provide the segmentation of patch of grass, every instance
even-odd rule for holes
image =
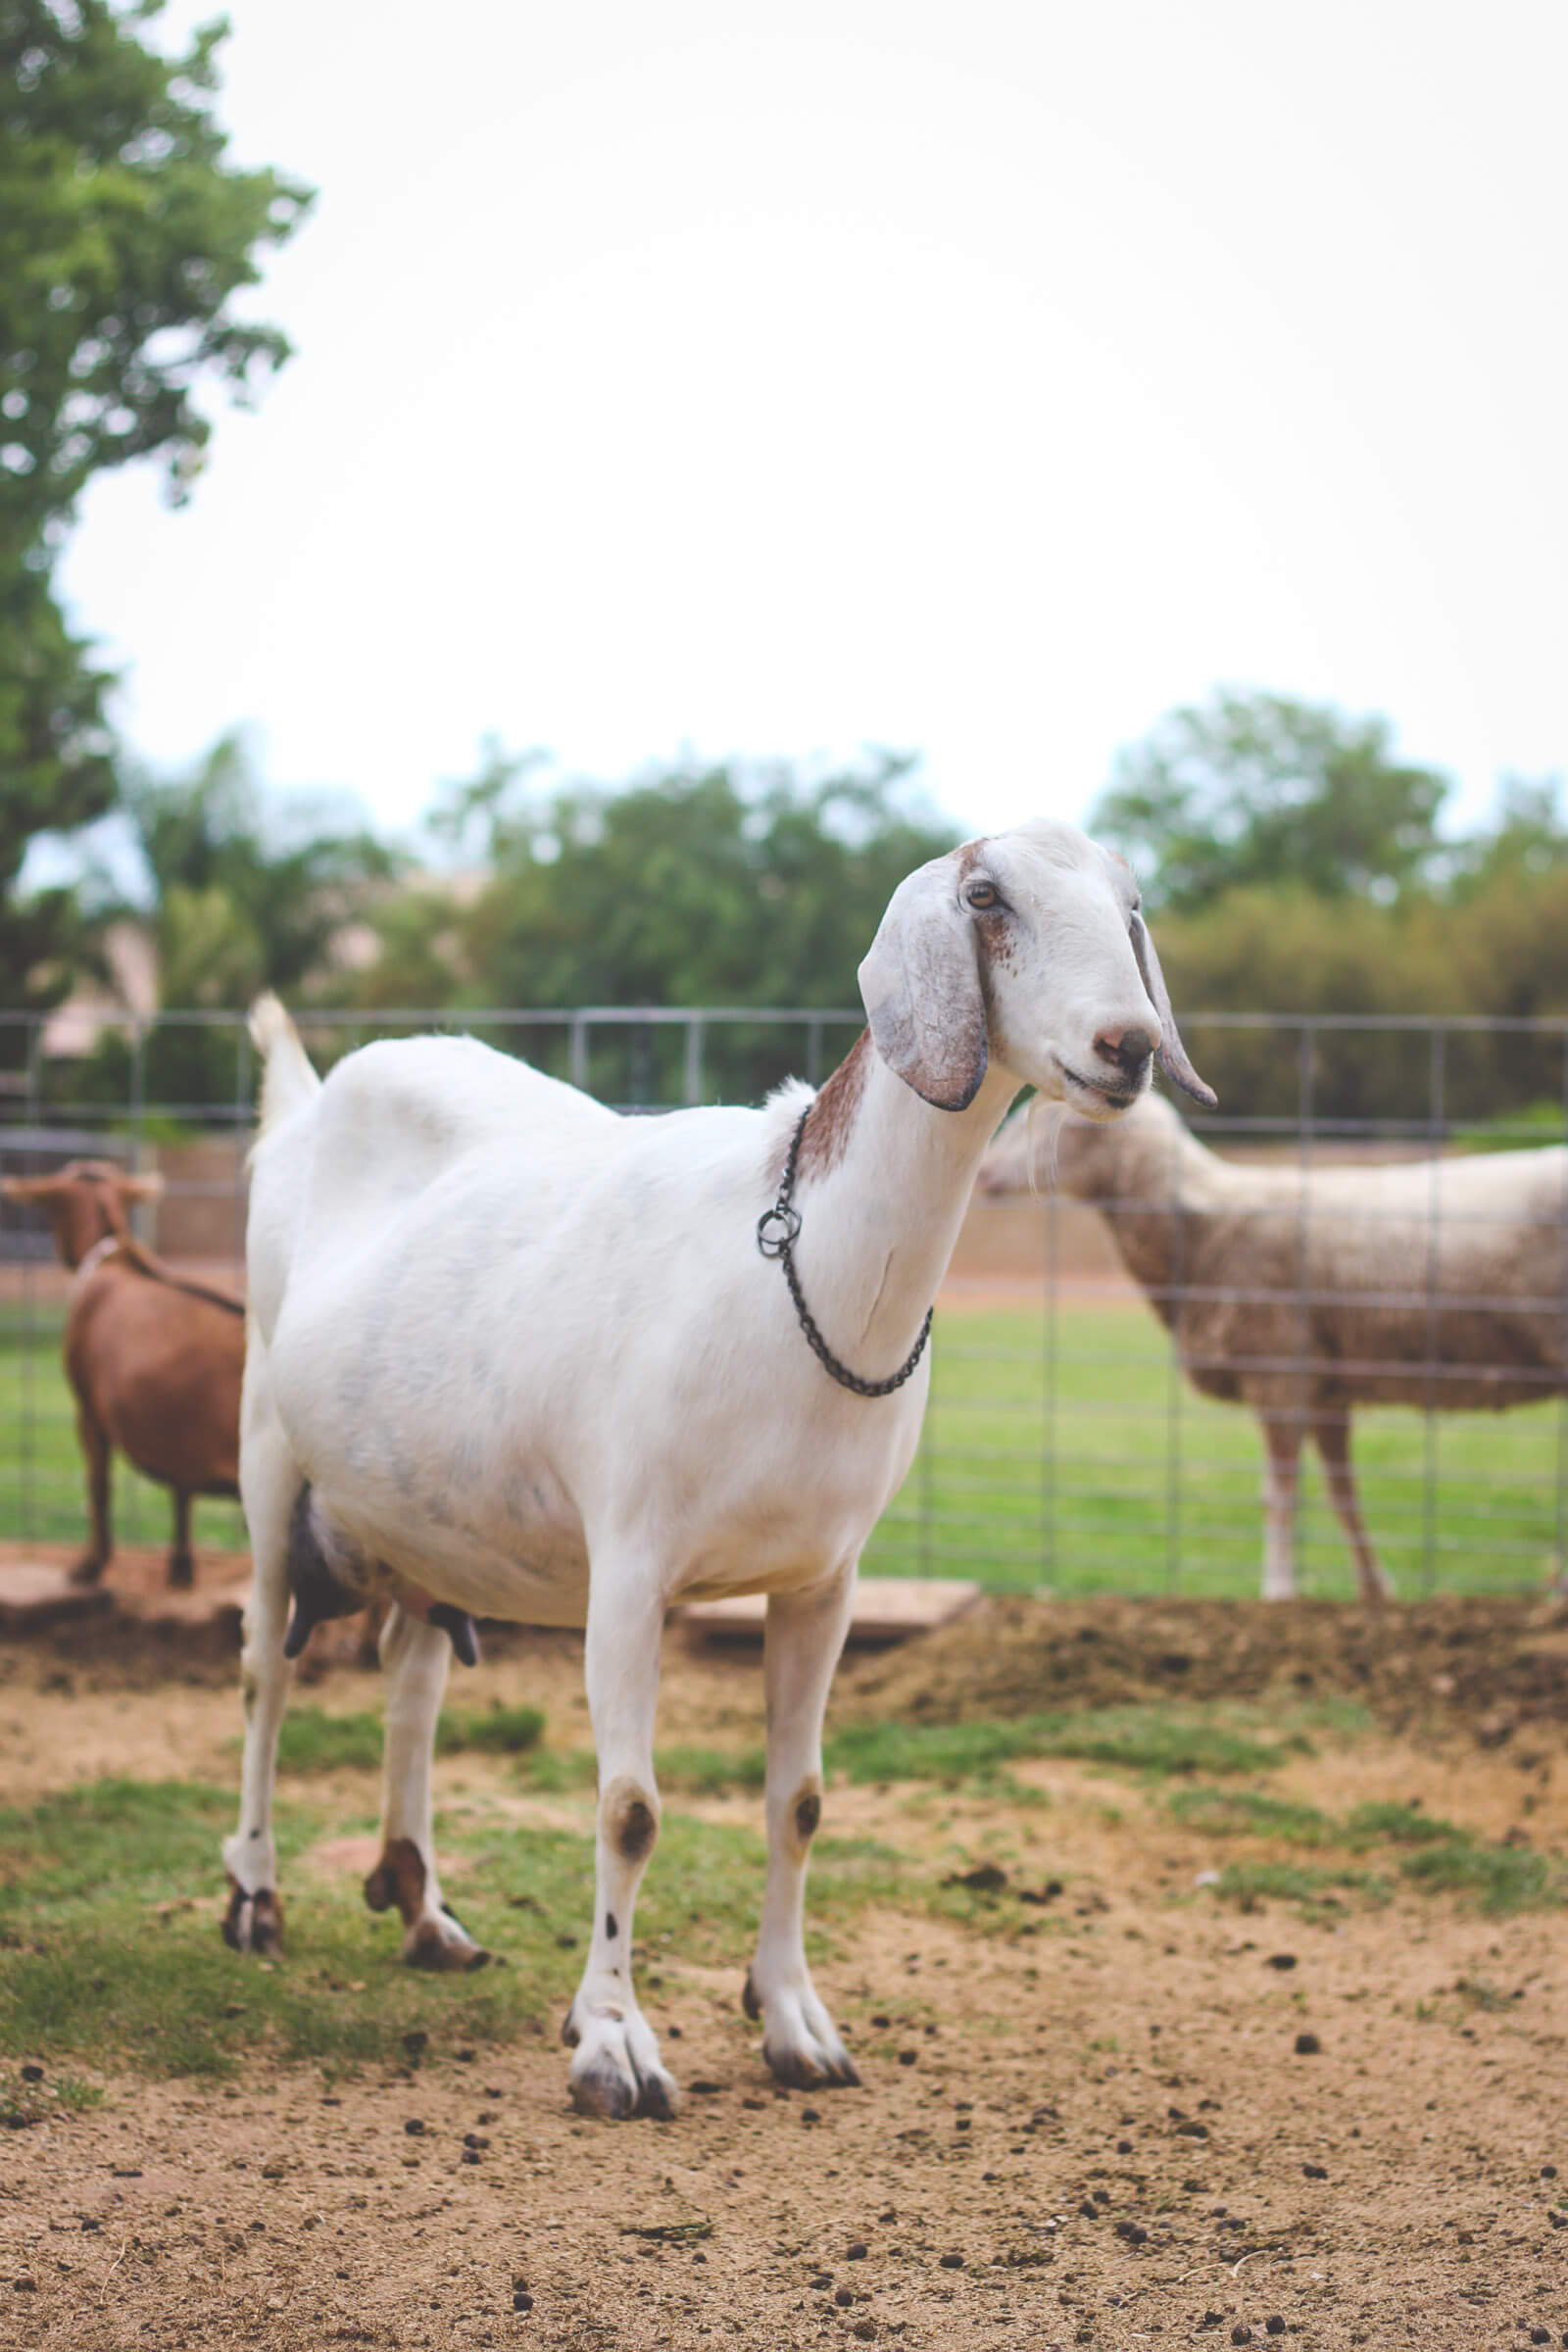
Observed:
[[[1254,1833],[1288,1843],[1346,1848],[1359,1854],[1381,1846],[1413,1848],[1398,1859],[1399,1875],[1416,1887],[1478,1897],[1484,1912],[1503,1914],[1541,1905],[1568,1903],[1568,1872],[1557,1862],[1530,1848],[1481,1840],[1457,1825],[1401,1801],[1377,1801],[1361,1804],[1343,1822],[1314,1809],[1251,1793],[1200,1788],[1176,1792],[1169,1800],[1170,1809],[1192,1827],[1216,1835]],[[1328,1886],[1358,1887],[1384,1901],[1390,1891],[1386,1879],[1351,1869],[1303,1869],[1286,1862],[1260,1861],[1230,1866],[1221,1874],[1216,1891],[1249,1907],[1267,1897],[1322,1904]]]
[[[486,1710],[448,1708],[439,1717],[435,1743],[437,1755],[466,1751],[517,1754],[537,1749],[543,1738],[546,1718],[540,1709],[527,1705],[507,1706],[497,1699]]]
[[[1405,1858],[1401,1865],[1402,1876],[1428,1891],[1441,1890],[1477,1895],[1483,1912],[1504,1914],[1545,1903],[1562,1903],[1568,1896],[1563,1868],[1533,1849],[1481,1843],[1461,1835],[1429,1846]]]
[[[279,1738],[278,1770],[304,1777],[343,1769],[379,1770],[384,1730],[382,1714],[373,1710],[334,1713],[311,1704],[293,1708],[284,1718]],[[544,1734],[545,1718],[539,1709],[526,1705],[507,1706],[496,1700],[488,1709],[446,1708],[438,1719],[434,1751],[439,1755],[475,1751],[509,1754],[525,1753],[537,1747]]]
[[[1239,1791],[1200,1786],[1172,1791],[1166,1801],[1169,1811],[1185,1824],[1209,1836],[1252,1835],[1270,1838],[1292,1845],[1318,1846],[1339,1842],[1342,1834],[1332,1818],[1311,1805],[1252,1791]]]
[[[674,1746],[657,1750],[655,1760],[656,1778],[661,1791],[713,1796],[761,1790],[765,1784],[765,1751],[757,1747],[735,1752],[688,1746]]]
[[[825,1752],[828,1766],[858,1784],[929,1779],[956,1785],[1028,1756],[1078,1759],[1158,1776],[1204,1773],[1229,1777],[1278,1767],[1294,1749],[1294,1743],[1268,1743],[1217,1723],[1151,1709],[1107,1708],[955,1725],[917,1725],[894,1722],[851,1725],[830,1739]]]
[[[383,1732],[381,1715],[368,1711],[334,1714],[315,1705],[296,1706],[284,1717],[279,1736],[277,1757],[278,1771],[299,1777],[346,1769],[377,1770],[381,1762]]]
[[[566,1989],[573,1967],[555,1939],[558,1920],[584,1918],[591,1902],[592,1859],[579,1838],[535,1837],[526,1865],[537,1912],[513,1913],[499,1876],[459,1897],[473,1933],[518,1964],[460,1978],[425,1978],[401,1966],[396,1926],[371,1920],[353,1886],[285,1875],[287,1955],[274,1966],[227,1952],[218,1934],[224,1888],[218,1841],[234,1817],[232,1793],[191,1784],[106,1781],[0,1817],[6,1882],[0,1888],[0,2053],[26,2060],[44,2052],[102,2068],[121,2062],[152,2074],[225,2075],[260,2047],[278,2060],[315,2059],[335,2071],[399,2055],[402,2034],[421,2026],[439,2040],[498,2040],[537,2017]],[[293,1803],[279,1817],[284,1857],[295,1854],[321,1825]]]
[[[1369,1873],[1348,1868],[1320,1867],[1262,1860],[1228,1865],[1220,1875],[1214,1891],[1223,1899],[1236,1901],[1243,1910],[1252,1910],[1263,1900],[1292,1901],[1315,1910],[1331,1906],[1337,1899],[1336,1889],[1359,1891],[1376,1901],[1386,1901],[1389,1893],[1387,1882]]]
[[[1467,1840],[1467,1833],[1443,1818],[1426,1815],[1424,1810],[1401,1801],[1374,1801],[1357,1806],[1348,1817],[1347,1842],[1362,1846],[1379,1842],[1422,1846],[1454,1839]]]

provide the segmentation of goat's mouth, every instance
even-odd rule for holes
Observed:
[[[1090,1078],[1063,1062],[1061,1066],[1063,1076],[1069,1083],[1068,1100],[1072,1106],[1095,1120],[1102,1122],[1119,1117],[1140,1098],[1144,1088],[1138,1083],[1115,1083]]]

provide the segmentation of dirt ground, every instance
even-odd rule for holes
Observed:
[[[1004,1834],[1054,1898],[985,1938],[931,1917],[865,1913],[818,1984],[851,2028],[864,2086],[819,2094],[775,2091],[737,2001],[746,1952],[726,1971],[687,1966],[672,1943],[644,1998],[689,2097],[675,2124],[591,2125],[565,2099],[565,2055],[543,2034],[338,2083],[259,2064],[237,2087],[114,2081],[101,2107],[8,2135],[0,2153],[0,2343],[87,2351],[125,2346],[697,2346],[1118,2347],[1159,2341],[1455,2346],[1568,2342],[1568,1931],[1560,1909],[1498,1918],[1413,1891],[1309,1918],[1283,1901],[1242,1911],[1200,1881],[1236,1849],[1175,1820],[1157,1790],[1091,1766],[1051,1759],[1012,1768],[1053,1801],[1024,1811],[983,1788],[830,1788],[824,1824],[927,1845],[933,1870],[956,1826],[971,1845]],[[1360,1702],[1269,1780],[1269,1792],[1338,1811],[1372,1798],[1416,1800],[1484,1836],[1568,1851],[1568,1623],[1548,1600],[1438,1601],[1377,1617],[1316,1605],[991,1602],[938,1639],[845,1662],[829,1724],[887,1715],[931,1723],[1105,1702]],[[0,1651],[0,1786],[13,1805],[105,1773],[233,1780],[237,1705],[228,1659],[98,1624]],[[660,1738],[740,1744],[761,1732],[760,1675],[753,1652],[701,1649],[669,1639]],[[519,1636],[498,1644],[463,1694],[535,1700],[563,1738],[585,1733],[575,1640]],[[373,1703],[366,1675],[326,1661],[313,1696],[331,1707]],[[440,1767],[449,1796],[505,1771],[503,1760],[462,1754]],[[292,1892],[308,1903],[311,1873],[364,1866],[342,1839],[305,1858]],[[755,1817],[754,1799],[693,1800],[715,1819]],[[553,1795],[539,1811],[588,1826],[588,1801]]]

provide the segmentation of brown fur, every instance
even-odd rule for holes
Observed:
[[[158,1190],[157,1179],[129,1177],[104,1162],[74,1162],[51,1178],[6,1181],[7,1195],[47,1208],[61,1260],[74,1271],[99,1241],[114,1236],[119,1245],[72,1288],[64,1335],[64,1364],[76,1398],[78,1434],[87,1467],[91,1543],[74,1572],[79,1582],[97,1581],[112,1555],[110,1455],[118,1447],[144,1475],[173,1490],[176,1531],[169,1568],[172,1584],[190,1582],[189,1510],[193,1495],[237,1495],[239,1400],[244,1359],[244,1307],[238,1298],[178,1276],[129,1236],[126,1206]]]
[[[842,1162],[864,1087],[872,1049],[868,1030],[862,1030],[844,1059],[822,1085],[808,1114],[798,1160],[798,1173],[803,1176],[825,1176]]]
[[[405,1928],[413,1928],[420,1916],[427,1873],[417,1848],[410,1838],[391,1839],[384,1847],[376,1865],[364,1882],[364,1897],[369,1908],[380,1913],[395,1904]]]
[[[602,1796],[600,1809],[606,1835],[626,1862],[634,1865],[646,1861],[657,1839],[659,1825],[658,1802],[629,1776],[621,1775],[612,1781]]]
[[[806,1846],[814,1835],[820,1823],[822,1804],[821,1785],[814,1780],[803,1786],[792,1806],[796,1837],[800,1845]]]

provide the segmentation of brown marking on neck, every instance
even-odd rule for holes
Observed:
[[[797,1165],[801,1176],[822,1176],[832,1171],[844,1157],[868,1072],[871,1050],[869,1031],[863,1029],[844,1059],[821,1087],[808,1113]]]

